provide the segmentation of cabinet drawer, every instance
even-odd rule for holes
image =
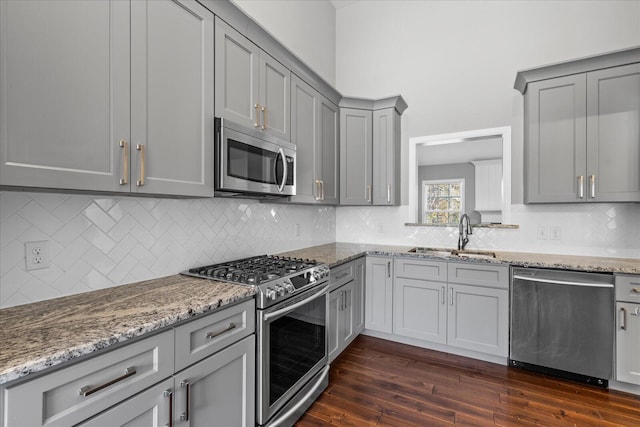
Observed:
[[[355,262],[352,261],[334,268],[331,268],[330,273],[330,278],[331,286],[330,290],[334,290],[343,285],[354,279],[355,269]]]
[[[174,366],[173,351],[173,329],[59,370],[33,380],[5,389],[2,398],[5,404],[5,417],[3,426],[67,426],[74,425],[172,375]]]
[[[400,258],[395,260],[395,277],[400,277],[404,278],[447,282],[447,262],[441,261],[432,261],[413,259],[404,259]]]
[[[508,289],[509,285],[509,266],[501,266],[466,262],[460,263],[450,262],[448,265],[448,282],[453,283],[466,284]]]
[[[255,331],[255,299],[223,309],[212,314],[185,324],[175,329],[175,371],[177,372],[208,356],[249,335]]]
[[[615,287],[616,301],[640,302],[640,276],[630,276],[615,275]]]

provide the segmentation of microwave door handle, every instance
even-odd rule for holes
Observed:
[[[283,174],[282,181],[278,186],[278,190],[279,192],[283,192],[287,179],[288,172],[286,158],[284,152],[282,148],[279,148],[278,151],[276,158],[276,163],[279,155],[279,157],[281,157],[283,165]],[[274,169],[274,173],[275,175],[275,171]]]

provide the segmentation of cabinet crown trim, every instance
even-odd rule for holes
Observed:
[[[345,97],[340,100],[339,105],[342,108],[349,108],[373,110],[379,110],[389,108],[394,108],[401,115],[409,106],[401,95],[395,95],[384,98],[376,99]]]
[[[514,88],[524,95],[526,93],[528,84],[532,82],[601,69],[625,65],[640,62],[640,46],[617,50],[602,54],[588,56],[576,59],[523,70],[517,72],[514,84]]]

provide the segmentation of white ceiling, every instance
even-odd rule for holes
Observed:
[[[417,146],[417,158],[419,166],[464,163],[476,160],[485,160],[489,159],[502,158],[502,142],[501,138],[487,138],[483,139],[479,139],[433,145]]]

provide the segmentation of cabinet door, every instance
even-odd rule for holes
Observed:
[[[214,119],[213,74],[213,14],[194,0],[164,0],[147,2],[133,1],[131,8],[132,19],[131,32],[132,57],[131,70],[132,81],[131,140],[132,163],[131,176],[131,190],[135,192],[198,196],[213,196],[213,123]]]
[[[587,151],[588,201],[619,202],[640,201],[640,63],[606,69],[587,73]]]
[[[290,132],[290,100],[291,74],[289,70],[284,66],[264,52],[260,51],[259,74],[259,100],[261,117],[260,120],[261,128],[264,132],[289,141],[291,137]]]
[[[118,184],[123,172],[123,150],[119,146],[120,140],[129,141],[130,101],[130,74],[129,2],[117,1],[84,2],[16,1],[0,1],[0,30],[3,39],[0,45],[0,104],[0,180],[3,185],[107,191],[129,191],[129,186]]]
[[[339,121],[338,108],[326,98],[319,96],[319,111],[320,115],[319,122],[319,144],[320,152],[316,154],[319,160],[315,163],[319,168],[321,175],[321,195],[323,203],[328,204],[339,204],[339,181],[338,177],[339,163],[339,141],[338,137],[339,127]]]
[[[145,391],[134,396],[90,419],[89,421],[79,424],[80,427],[102,427],[106,426],[115,427],[161,427],[170,425],[170,416],[172,413],[172,393],[174,381],[171,377]]]
[[[447,316],[446,293],[447,284],[442,282],[433,282],[424,280],[395,277],[394,282],[394,310],[393,332],[398,335],[445,344],[447,340]]]
[[[467,349],[506,357],[508,353],[508,330],[509,326],[508,311],[508,290],[455,284],[448,287],[449,296],[448,301],[448,319],[447,344]]]
[[[341,288],[330,292],[329,297],[328,340],[328,354],[329,362],[333,361],[341,351],[340,346],[341,339],[340,338],[340,322],[339,315],[340,303],[342,295],[342,291]]]
[[[340,205],[370,205],[372,201],[372,120],[372,112],[365,110],[342,108],[340,114]]]
[[[259,127],[260,113],[258,104],[259,96],[259,48],[216,16],[215,21],[215,111],[216,116],[225,118],[242,125],[250,127]]]
[[[365,325],[365,279],[366,279],[365,274],[366,266],[365,257],[362,257],[354,261],[355,276],[354,279],[354,285],[353,308],[354,312],[353,316],[355,333],[358,334],[364,329]]]
[[[251,427],[255,426],[255,335],[251,335],[239,342],[180,372],[174,376],[175,382],[175,388],[174,399],[175,403],[174,426],[213,427],[240,426]]]
[[[291,197],[291,202],[306,203],[315,203],[320,201],[321,193],[318,174],[316,167],[316,154],[319,149],[318,112],[318,92],[293,74],[292,79],[292,92],[291,109],[292,113],[291,124],[291,140],[296,146],[296,196]]]
[[[640,304],[618,302],[616,305],[618,316],[616,332],[616,380],[634,384],[640,385]]]
[[[400,150],[401,146],[400,135],[400,117],[393,108],[373,111],[372,155],[373,165],[373,180],[372,184],[373,200],[373,205],[394,205],[399,204],[400,190],[400,178],[395,176],[400,173]]]
[[[586,171],[586,78],[584,74],[579,74],[531,83],[525,96],[525,203],[548,202],[584,202],[587,196],[586,189],[587,180]]]
[[[366,256],[366,263],[365,307],[365,328],[381,332],[392,333],[392,316],[393,300],[392,258],[388,257],[372,257]]]

